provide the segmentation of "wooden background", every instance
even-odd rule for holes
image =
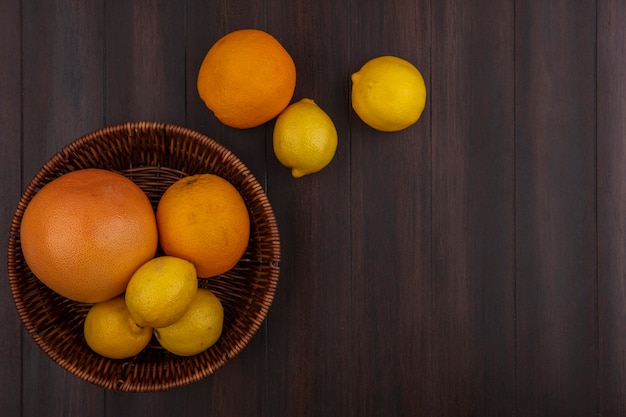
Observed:
[[[248,1],[0,0],[0,261],[5,265],[9,223],[21,192],[40,166],[66,143],[101,127],[127,121],[159,121],[183,125],[207,134],[228,147],[246,163],[266,189],[280,226],[282,251],[281,276],[277,294],[265,324],[242,353],[211,377],[173,391],[145,394],[112,393],[73,377],[46,357],[20,325],[5,279],[0,282],[0,413],[4,416],[269,416],[432,416],[469,417],[536,416],[626,416],[626,158],[626,2],[619,0],[402,0],[368,1],[254,0]],[[323,172],[296,180],[274,157],[271,141],[273,123],[246,131],[223,127],[204,106],[195,90],[196,73],[207,49],[223,34],[245,27],[260,28],[274,34],[291,53],[299,71],[294,99],[311,97],[335,120],[340,145],[333,161]],[[399,133],[379,133],[362,124],[350,107],[350,75],[369,59],[389,53],[412,61],[425,76],[428,92],[427,108],[417,124]]]

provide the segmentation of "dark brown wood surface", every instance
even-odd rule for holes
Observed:
[[[108,392],[65,372],[42,352],[19,322],[6,279],[0,280],[0,416],[17,416],[244,416],[291,417],[296,416],[589,417],[626,416],[626,24],[626,4],[620,0],[475,0],[311,1],[307,0],[187,1],[70,0],[40,1],[0,0],[0,260],[5,266],[9,224],[21,193],[41,165],[65,144],[100,127],[127,121],[158,121],[183,125],[211,136],[237,154],[265,187],[278,221],[282,246],[281,275],[276,297],[264,325],[241,354],[203,381],[170,391],[138,394]],[[275,158],[271,142],[273,122],[245,131],[222,126],[203,105],[195,88],[198,67],[211,44],[230,31],[247,27],[263,29],[275,35],[293,56],[299,74],[294,100],[311,97],[334,119],[340,144],[333,162],[319,173],[296,180]],[[350,107],[350,76],[368,59],[389,53],[412,61],[424,75],[428,91],[427,107],[417,124],[399,133],[380,133],[363,124]]]

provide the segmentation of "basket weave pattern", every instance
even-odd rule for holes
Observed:
[[[263,323],[274,297],[279,275],[280,249],[279,233],[271,206],[262,188],[250,171],[233,153],[208,137],[183,127],[160,123],[136,122],[107,127],[82,137],[69,144],[44,164],[25,190],[12,219],[8,249],[8,268],[10,288],[20,319],[37,344],[52,360],[77,377],[110,390],[133,392],[161,391],[189,384],[210,375],[241,351]],[[52,180],[66,173],[84,168],[104,168],[123,174],[144,190],[155,208],[163,192],[180,177],[201,173],[211,173],[219,175],[231,182],[240,192],[248,206],[251,222],[251,234],[247,250],[237,265],[230,271],[217,277],[199,280],[199,286],[215,293],[223,304],[225,313],[224,329],[220,340],[205,352],[191,357],[180,357],[163,350],[154,339],[145,350],[135,357],[124,360],[107,359],[93,352],[84,341],[83,320],[91,305],[73,302],[51,291],[33,275],[23,257],[19,236],[21,220],[27,205],[39,189]]]

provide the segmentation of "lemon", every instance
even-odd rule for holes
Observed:
[[[318,172],[328,165],[334,157],[337,146],[337,131],[331,118],[311,99],[305,98],[288,106],[278,117],[275,124],[273,134],[273,146],[276,157],[285,167],[292,169],[292,177],[297,178]]]
[[[390,132],[402,130],[414,124],[420,117],[424,109],[426,100],[426,89],[423,77],[417,68],[409,62],[401,58],[393,56],[380,56],[370,60],[351,76],[352,84],[352,107],[362,121],[371,127],[381,131]]]
[[[137,326],[125,303],[124,296],[122,295],[110,300],[94,304],[87,313],[84,323],[84,336],[89,347],[97,353],[105,357],[113,359],[122,359],[134,356],[143,350],[148,344],[151,338],[153,329],[147,326],[143,327]]]
[[[131,314],[139,326],[164,327],[173,323],[184,314],[194,297],[198,289],[196,270],[192,262],[173,256],[159,256],[145,263],[133,274],[126,289],[126,303]]]
[[[200,288],[185,314],[173,324],[163,328],[155,329],[155,334],[160,345],[170,352],[182,356],[191,356],[202,352],[210,347],[218,341],[223,330],[224,311],[221,302],[213,293],[206,289]]]

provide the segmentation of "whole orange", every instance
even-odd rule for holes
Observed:
[[[296,82],[296,68],[291,56],[276,38],[264,31],[253,29],[243,29],[229,33],[217,41],[206,54],[199,70],[197,84],[199,95],[206,105],[223,124],[237,128],[249,128],[258,126],[274,118],[286,108],[294,93]]]
[[[24,258],[30,269],[41,281],[58,294],[79,302],[94,303],[110,299],[122,293],[135,270],[155,255],[158,242],[158,235],[154,210],[147,196],[137,185],[127,178],[111,171],[99,169],[86,169],[70,172],[49,182],[36,193],[26,208],[21,221],[20,237]]]
[[[249,242],[250,230],[250,220],[247,207],[239,191],[229,182],[220,176],[212,174],[198,174],[182,178],[173,184],[164,192],[157,206],[156,216],[161,246],[165,254],[188,260],[194,263],[199,278],[206,278],[225,273],[234,267],[244,254]]]

